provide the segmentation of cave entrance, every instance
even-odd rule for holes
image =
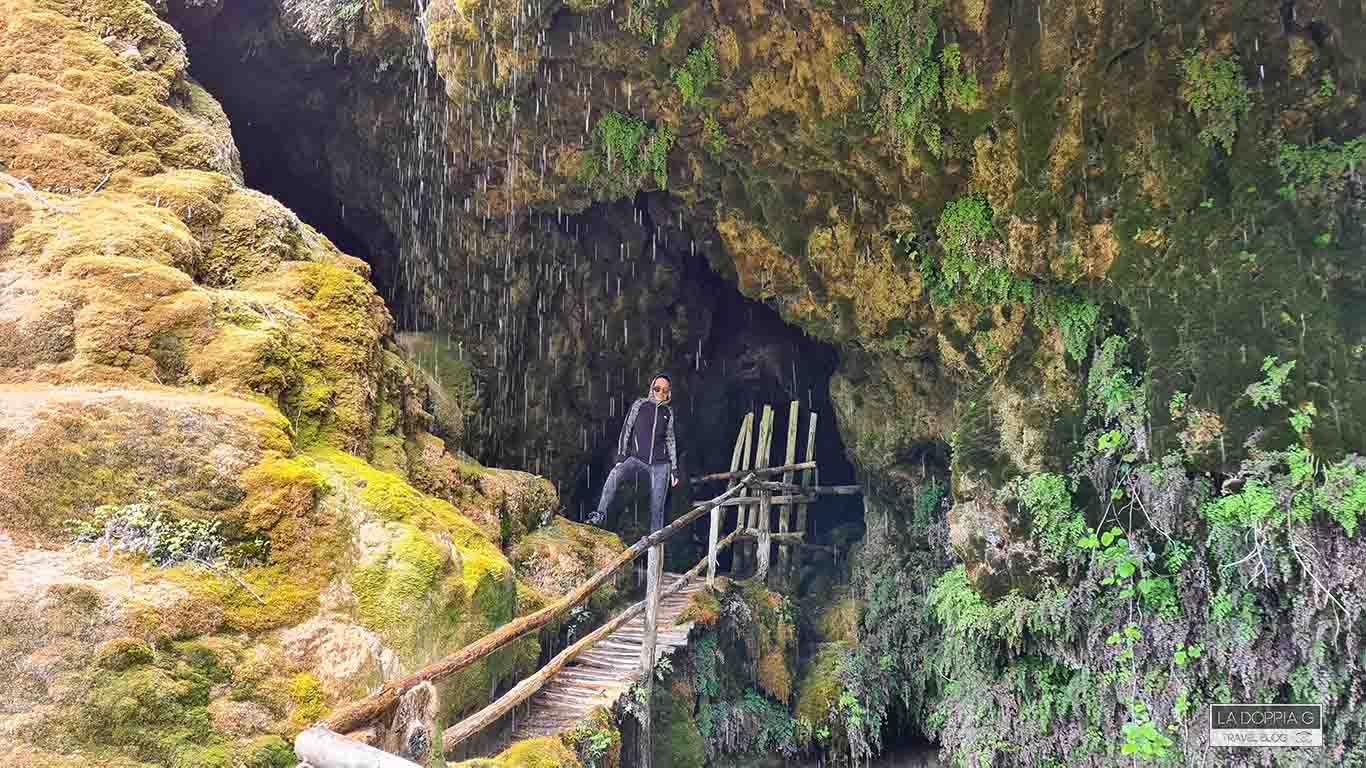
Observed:
[[[275,197],[348,253],[365,259],[401,330],[429,331],[438,326],[471,362],[480,404],[458,446],[485,463],[547,475],[559,489],[565,516],[581,521],[594,506],[611,462],[624,411],[658,369],[669,370],[675,381],[679,447],[686,472],[698,474],[727,468],[737,426],[746,412],[771,402],[780,411],[778,429],[785,435],[786,404],[794,399],[818,414],[817,449],[823,484],[855,482],[831,404],[829,382],[838,362],[835,350],[785,323],[772,308],[745,297],[707,262],[707,250],[721,247],[714,236],[696,232],[680,202],[662,193],[641,193],[632,200],[596,204],[573,216],[553,211],[527,211],[512,234],[537,244],[515,260],[495,245],[509,239],[505,224],[497,221],[444,237],[432,250],[450,250],[452,287],[418,286],[424,292],[449,290],[438,299],[460,315],[439,326],[415,294],[402,240],[411,229],[398,166],[411,146],[412,71],[313,45],[285,22],[271,0],[240,0],[205,18],[172,8],[171,20],[187,41],[193,76],[218,99],[230,119],[248,185]],[[856,499],[833,499],[811,523],[818,541],[838,526],[862,523],[862,506]],[[464,198],[468,188],[446,187],[447,197]],[[685,555],[696,560],[706,543],[700,539]],[[477,248],[457,249],[483,237]],[[629,294],[647,290],[646,302]]]

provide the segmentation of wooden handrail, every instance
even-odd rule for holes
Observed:
[[[771,504],[781,504],[816,501],[817,496],[813,494],[800,494],[796,495],[772,496],[766,501]],[[721,507],[740,506],[751,504],[760,503],[765,500],[761,497],[751,497],[747,496],[729,499],[720,504]]]
[[[749,484],[751,488],[791,494],[840,495],[861,495],[863,491],[863,485],[843,485],[819,486],[769,481],[757,481]]]
[[[508,623],[448,656],[399,679],[387,682],[374,694],[339,709],[321,722],[324,727],[338,734],[350,733],[388,714],[407,691],[424,682],[435,683],[463,669],[531,632],[538,629],[587,599],[594,591],[620,568],[646,552],[652,547],[670,538],[713,508],[737,493],[755,479],[756,473],[751,472],[732,488],[695,508],[663,528],[643,538],[622,552],[607,565],[561,599],[537,611]]]
[[[700,477],[691,478],[688,482],[695,484],[706,482],[728,480],[750,474],[757,476],[769,476],[790,471],[817,469],[817,461],[807,461],[786,465],[708,474]]]
[[[524,679],[497,700],[447,729],[443,736],[443,750],[449,755],[458,744],[495,722],[513,708],[531,697],[572,660],[640,614],[646,605],[643,600],[634,604],[600,627],[562,651],[536,673]],[[660,592],[660,600],[677,592],[693,579],[698,577],[707,565],[709,558],[703,558],[699,563]],[[736,531],[718,542],[718,551],[730,545],[740,532]]]

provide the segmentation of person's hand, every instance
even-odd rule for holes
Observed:
[[[679,481],[677,477],[673,477],[671,481],[671,485],[672,487],[676,487],[678,485]]]

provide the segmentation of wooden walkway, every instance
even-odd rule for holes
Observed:
[[[528,715],[515,724],[512,740],[554,735],[571,729],[598,706],[611,707],[639,677],[641,664],[641,645],[644,638],[644,616],[637,617],[578,657],[532,697]],[[676,624],[694,595],[706,586],[702,579],[695,579],[677,592],[661,600],[658,608],[656,659],[686,645],[692,623]],[[663,580],[665,588],[683,577],[679,574],[666,573]]]
[[[807,505],[822,495],[860,494],[859,486],[820,486],[816,478],[815,445],[816,413],[808,415],[807,461],[796,462],[800,403],[790,402],[785,465],[769,466],[775,411],[765,404],[759,424],[757,445],[751,465],[755,413],[748,413],[736,438],[729,471],[695,478],[693,484],[725,482],[728,489],[628,547],[568,594],[530,614],[508,622],[451,655],[385,684],[365,698],[341,707],[294,738],[299,759],[318,768],[382,767],[415,768],[428,763],[433,753],[454,754],[461,743],[528,704],[527,714],[512,725],[513,739],[557,734],[573,727],[599,706],[611,706],[638,681],[647,690],[641,721],[651,723],[648,692],[653,683],[653,660],[687,644],[691,624],[676,625],[694,595],[716,578],[718,553],[743,540],[749,550],[739,549],[732,569],[740,569],[747,553],[757,562],[753,578],[767,579],[771,547],[780,544],[779,572],[787,572],[791,560],[782,553],[806,547],[829,550],[806,542]],[[582,637],[482,709],[440,732],[428,703],[437,695],[435,685],[522,637],[562,617],[627,564],[648,553],[646,597]],[[708,514],[710,518],[707,556],[685,574],[662,574],[662,544]],[[637,746],[643,768],[652,765],[652,729],[641,728]],[[724,509],[738,507],[734,531],[720,535]]]

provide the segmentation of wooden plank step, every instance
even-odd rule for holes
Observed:
[[[595,647],[593,650],[580,656],[581,659],[608,659],[629,661],[639,658],[639,648],[629,649],[618,649]]]
[[[602,690],[624,689],[626,687],[622,680],[618,677],[614,676],[609,677],[605,676],[583,676],[567,677],[563,678],[566,686],[589,687],[597,687]]]
[[[565,713],[586,713],[599,704],[608,702],[611,698],[605,695],[584,696],[576,695],[550,693],[543,698],[548,703],[553,704]]]

